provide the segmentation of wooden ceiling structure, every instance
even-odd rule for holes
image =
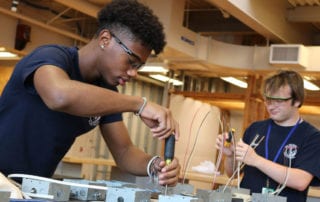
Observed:
[[[235,44],[247,46],[267,46],[273,43],[316,45],[320,45],[320,5],[319,0],[258,0],[254,1],[246,0],[185,0],[184,17],[183,26],[203,36],[207,36],[217,40],[225,40]],[[83,44],[87,43],[93,35],[97,26],[96,21],[97,11],[112,0],[19,0],[18,12],[9,11],[13,0],[1,0],[0,5],[0,13],[6,15],[17,18],[32,24],[71,38]],[[208,80],[222,76],[231,76],[245,78],[255,86],[240,93],[225,94],[219,95],[208,92],[176,92],[217,105],[223,108],[246,109],[250,110],[250,105],[245,105],[251,102],[260,103],[257,108],[261,109],[261,98],[257,88],[261,83],[261,75],[265,75],[269,70],[254,71],[211,64],[205,61],[193,60],[182,61],[173,59],[169,61],[170,67],[175,73],[186,75],[197,80]],[[320,110],[313,108],[319,105],[318,93],[309,93],[306,102],[305,113],[319,114]],[[317,84],[320,84],[320,74],[316,72],[301,72],[305,75],[312,76]],[[179,55],[179,52],[167,49],[165,55]],[[12,50],[22,55],[26,52]]]

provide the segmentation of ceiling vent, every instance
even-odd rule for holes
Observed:
[[[305,46],[298,44],[274,44],[270,46],[270,53],[269,62],[271,65],[283,67],[305,68],[308,66],[308,54],[307,49]]]

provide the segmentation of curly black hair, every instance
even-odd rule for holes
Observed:
[[[163,51],[163,49],[166,43],[162,24],[159,20],[157,16],[156,17],[151,9],[135,0],[114,0],[105,6],[98,14],[98,18],[99,28],[97,34],[103,29],[106,28],[111,30],[119,27],[128,29],[138,40],[141,40],[142,44],[147,47],[151,50],[154,50],[155,54],[158,54]]]

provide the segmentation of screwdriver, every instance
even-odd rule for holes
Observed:
[[[232,128],[228,133],[228,137],[225,141],[224,143],[224,147],[230,147],[231,142],[235,132],[235,129]]]
[[[175,138],[174,134],[171,134],[170,136],[165,139],[164,157],[164,159],[166,163],[166,165],[169,165],[172,161],[174,157],[175,145]],[[165,195],[167,195],[167,186],[166,184],[165,191]]]

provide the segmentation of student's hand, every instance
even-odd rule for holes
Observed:
[[[166,165],[165,161],[162,160],[159,165],[160,169],[160,171],[158,174],[158,181],[160,185],[163,185],[174,186],[178,183],[180,171],[181,166],[180,165],[177,158],[174,158],[170,164],[168,165]]]
[[[249,145],[243,142],[241,138],[240,140],[237,144],[235,152],[236,154],[236,160],[240,161],[248,165],[253,165],[258,157],[259,157],[256,153],[254,149]]]
[[[216,148],[219,150],[223,149],[222,150],[223,154],[227,156],[232,156],[233,154],[234,148],[233,141],[230,142],[228,146],[225,145],[225,141],[228,137],[228,133],[226,131],[225,133],[219,134],[216,140]]]
[[[179,128],[178,123],[173,117],[170,110],[157,104],[150,102],[148,102],[140,115],[141,120],[150,128],[152,133],[153,133],[153,137],[157,137],[161,140],[167,138],[167,137],[172,134],[176,134],[175,135],[176,140],[178,140],[179,134]]]

